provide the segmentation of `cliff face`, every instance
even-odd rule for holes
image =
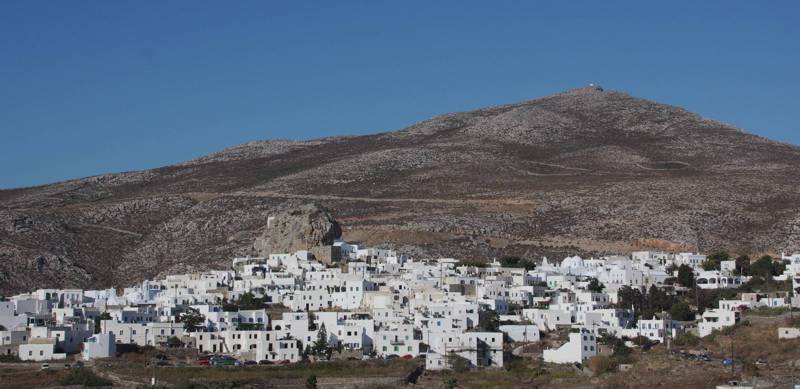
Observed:
[[[341,237],[341,228],[329,213],[315,204],[307,204],[284,211],[270,218],[267,226],[255,240],[254,249],[259,255],[268,257],[272,253],[288,253],[303,250],[310,250],[315,247],[333,244],[335,240]]]
[[[255,141],[181,164],[145,171],[104,175],[36,187],[0,191],[0,289],[6,292],[42,287],[96,287],[122,285],[169,272],[228,267],[232,256],[306,247],[336,236],[336,223],[322,211],[291,216],[291,210],[313,201],[336,216],[345,239],[372,244],[388,244],[418,255],[441,255],[480,258],[510,254],[534,257],[589,252],[618,252],[647,248],[780,252],[800,249],[800,148],[758,137],[678,108],[598,88],[581,88],[535,100],[436,117],[395,132],[353,137],[337,137],[306,141]],[[287,213],[289,221],[270,233],[266,218]]]

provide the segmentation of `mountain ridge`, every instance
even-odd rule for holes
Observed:
[[[723,249],[745,252],[774,252],[800,249],[800,180],[800,147],[759,137],[677,107],[593,87],[583,87],[527,101],[441,115],[390,132],[299,141],[285,140],[252,141],[174,165],[153,169],[100,175],[33,187],[0,191],[0,291],[17,291],[29,286],[105,286],[129,283],[167,271],[226,267],[230,256],[252,254],[253,241],[262,234],[268,217],[316,201],[338,217],[345,239],[398,247],[417,255],[443,255],[477,259],[509,254],[533,257],[625,251],[637,247],[665,247],[708,250]]]

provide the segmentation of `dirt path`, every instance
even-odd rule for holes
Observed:
[[[95,228],[107,230],[130,235],[138,237],[142,237],[142,234],[135,232],[127,230],[117,228],[113,227],[94,224],[84,223],[79,223],[78,226],[90,228]]]
[[[291,198],[318,200],[336,200],[366,202],[385,203],[403,203],[407,202],[420,203],[461,205],[465,204],[488,205],[536,205],[535,201],[523,199],[447,199],[425,198],[382,198],[360,197],[310,194],[291,194],[269,191],[258,191],[256,192],[243,192],[221,193],[218,195],[225,196],[256,197]]]

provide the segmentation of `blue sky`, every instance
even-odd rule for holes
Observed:
[[[534,98],[592,82],[638,96],[677,105],[773,139],[800,144],[800,97],[800,27],[800,1],[672,1],[650,6],[640,1],[581,2],[457,1],[270,2],[266,1],[0,1],[0,188],[26,186],[103,173],[151,168],[182,161],[246,141],[276,138],[301,139],[344,134],[362,134],[397,129],[437,114]]]

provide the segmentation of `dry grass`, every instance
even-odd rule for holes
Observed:
[[[343,381],[368,381],[369,377],[378,380],[401,380],[417,366],[419,362],[398,360],[393,362],[375,361],[340,361],[321,363],[301,363],[285,365],[278,365],[243,367],[202,367],[198,366],[184,367],[159,367],[156,372],[159,381],[180,387],[192,383],[202,382],[203,383],[216,382],[220,383],[293,385],[304,380],[311,375],[317,376],[320,381],[345,379]],[[116,363],[107,368],[110,372],[129,381],[145,382],[153,373],[153,369],[145,369],[142,365],[137,366],[123,363]]]

